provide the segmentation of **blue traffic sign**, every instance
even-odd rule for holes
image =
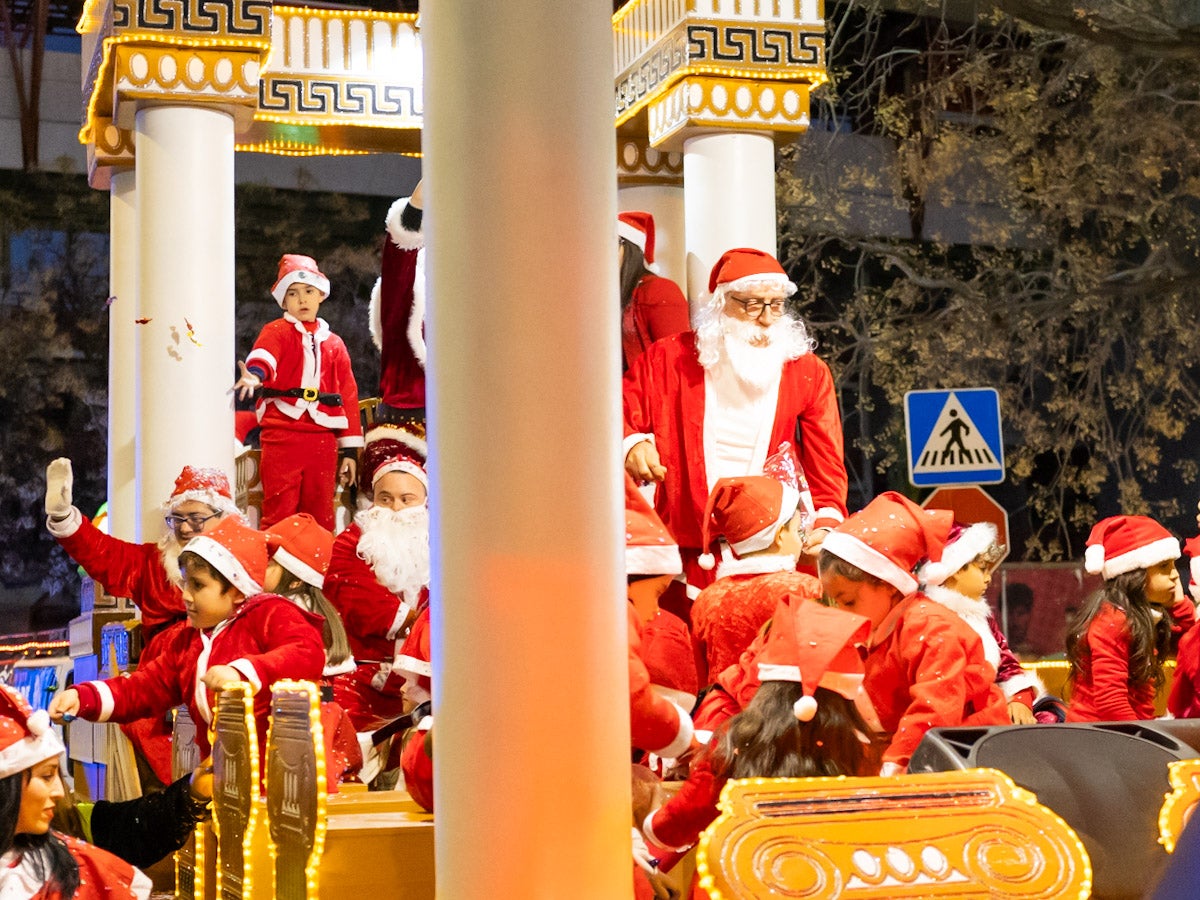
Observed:
[[[904,399],[905,418],[910,482],[917,487],[948,485],[1001,483],[1005,475],[998,391],[991,388],[964,388],[952,390],[924,390],[907,392]]]

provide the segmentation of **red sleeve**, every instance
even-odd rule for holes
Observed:
[[[1173,716],[1180,718],[1200,716],[1200,705],[1197,701],[1197,684],[1200,678],[1200,629],[1193,628],[1180,640],[1176,663],[1176,668],[1169,697],[1166,706]]]
[[[642,353],[626,373],[623,380],[624,433],[627,438],[630,434],[653,433],[654,425],[653,405],[656,398],[661,395],[661,386],[656,383],[655,374],[660,370],[654,363],[661,354],[661,347],[652,346]]]
[[[631,715],[631,737],[633,746],[665,758],[674,758],[682,754],[690,746],[692,735],[690,718],[671,702],[652,690],[650,675],[640,654],[640,643],[636,614],[630,604],[629,610],[630,645],[629,650],[630,705]]]
[[[254,603],[254,607],[247,610],[247,627],[252,627],[255,634],[262,636],[263,651],[257,652],[242,652],[227,663],[246,675],[256,689],[256,693],[268,692],[275,682],[284,679],[320,681],[325,662],[323,639],[319,624],[320,618],[302,610],[293,603],[281,597],[269,595],[246,601]]]
[[[1191,630],[1196,623],[1196,607],[1190,599],[1183,597],[1173,605],[1170,611],[1171,619],[1171,630],[1177,637]]]
[[[688,303],[678,285],[670,279],[656,276],[644,282],[644,292],[636,309],[644,316],[645,330],[651,342],[691,329]]]
[[[1126,627],[1126,616],[1114,607],[1105,604],[1089,626],[1087,634],[1093,690],[1093,703],[1099,721],[1136,720],[1138,716],[1130,702],[1129,668],[1130,636]]]
[[[846,502],[848,481],[845,465],[842,424],[835,385],[830,369],[825,363],[810,352],[803,359],[810,360],[807,365],[811,378],[809,399],[797,415],[795,440],[799,458],[809,485],[818,514],[817,527],[836,525],[847,512]],[[822,510],[830,511],[829,515],[821,515]]]
[[[246,366],[259,368],[266,372],[266,376],[263,380],[264,385],[271,386],[277,375],[278,365],[283,356],[287,351],[281,336],[281,331],[275,322],[282,321],[287,325],[286,320],[274,320],[263,327],[251,350],[246,359]]]
[[[421,234],[400,229],[398,212],[396,228],[400,230],[404,246],[399,246],[390,230],[383,239],[379,308],[380,379],[383,402],[401,408],[423,407],[425,403],[425,374],[422,360],[417,356],[409,336],[410,326],[424,328],[411,321],[414,315],[423,315],[422,311],[415,309],[415,289],[421,239]]]
[[[719,812],[717,804],[726,779],[715,775],[712,770],[709,755],[705,754],[693,764],[689,776],[675,796],[648,816],[643,829],[646,838],[654,843],[671,850],[683,850],[695,843],[702,831],[715,820]]]
[[[194,679],[199,637],[194,629],[189,628],[177,631],[168,645],[150,661],[139,665],[135,671],[123,676],[87,683],[98,692],[101,707],[94,720],[124,723],[159,715],[190,700],[182,686],[187,681]]]
[[[395,652],[393,648],[384,653],[378,645],[382,641],[391,641],[396,638],[397,620],[406,618],[411,606],[381,585],[368,565],[356,555],[357,542],[346,531],[335,540],[325,581],[324,593],[341,615],[347,632],[352,641],[375,646],[370,655],[363,655],[363,661],[378,657],[378,661],[390,660]],[[352,649],[357,657],[364,651],[361,645]]]

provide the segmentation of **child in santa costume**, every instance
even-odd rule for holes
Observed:
[[[646,818],[642,831],[649,843],[678,852],[690,847],[718,814],[717,803],[722,787],[729,778],[803,777],[871,774],[868,728],[869,705],[863,690],[863,655],[871,626],[865,618],[791,595],[782,600],[771,620],[771,628],[757,661],[760,686],[746,709],[725,723],[694,762],[682,790]]]
[[[710,549],[715,541],[723,537],[721,559],[716,565],[717,580],[698,594],[691,611],[692,629],[706,667],[700,678],[705,683],[736,662],[774,610],[781,593],[790,592],[820,599],[821,587],[817,578],[795,571],[804,541],[799,491],[767,475],[719,479],[710,494],[702,524],[703,547]],[[699,560],[701,566],[711,567],[716,560],[708,551]]]
[[[977,523],[966,527],[955,525],[938,562],[928,562],[918,570],[918,578],[925,584],[925,595],[961,616],[982,640],[987,661],[997,669],[996,681],[1007,699],[1010,718],[1014,724],[1035,724],[1034,703],[1046,693],[1037,675],[1025,670],[1010,648],[984,595],[989,585],[992,572],[1003,555],[1003,548],[997,543],[995,526],[990,523]]]
[[[140,612],[143,642],[139,665],[149,664],[178,632],[189,628],[179,583],[178,558],[185,543],[197,535],[209,533],[226,519],[244,520],[234,501],[226,473],[214,468],[185,466],[177,477],[171,494],[162,507],[166,529],[157,542],[131,543],[103,533],[73,505],[73,471],[70,459],[58,458],[47,466],[46,480],[47,528],[60,545],[109,595],[131,599]],[[171,729],[163,716],[123,723],[122,729],[163,784],[171,784]]]
[[[924,509],[896,492],[885,492],[833,530],[825,539],[818,562],[820,577],[827,596],[841,608],[864,615],[872,622],[871,647],[867,660],[865,685],[887,741],[881,775],[902,773],[913,751],[930,728],[966,725],[1010,724],[1005,697],[995,683],[996,669],[988,661],[981,639],[960,616],[921,593],[915,571],[924,561],[938,561],[952,529],[952,512]]]
[[[350,715],[358,732],[370,732],[407,713],[402,693],[404,674],[393,671],[395,660],[419,612],[428,601],[429,546],[427,496],[428,480],[423,466],[426,450],[423,431],[384,424],[368,433],[360,479],[360,491],[371,498],[372,506],[356,514],[354,522],[335,539],[323,591],[341,615],[356,665],[355,671],[334,677],[334,697]]]
[[[260,755],[265,753],[272,684],[281,679],[319,681],[324,663],[320,618],[280,596],[263,592],[267,563],[266,535],[229,520],[211,532],[190,540],[180,558],[184,600],[191,628],[176,634],[160,655],[128,676],[81,683],[56,695],[49,710],[57,722],[69,715],[96,721],[123,721],[164,712],[185,703],[194,722],[212,724],[216,691],[229,682],[247,681],[255,693],[254,708],[259,734]],[[211,751],[206,727],[196,728],[196,743],[203,757]]]
[[[369,314],[370,333],[380,353],[380,401],[375,411],[375,421],[380,424],[425,423],[425,371],[426,349],[424,331],[426,296],[424,239],[422,232],[423,207],[422,183],[418,182],[411,197],[401,198],[393,203],[386,216],[382,251],[381,274],[372,292]]]
[[[335,526],[334,495],[337,481],[347,486],[354,482],[358,450],[363,443],[358,404],[358,392],[346,346],[317,313],[331,286],[311,257],[288,253],[281,258],[272,294],[285,314],[264,327],[245,363],[240,363],[242,374],[234,388],[243,399],[261,387],[256,413],[262,425],[260,438],[263,499],[261,526],[266,527],[296,512],[307,512],[331,532]]]
[[[654,218],[650,213],[642,211],[626,211],[618,214],[618,253],[623,362],[623,371],[629,369],[645,349],[655,340],[688,330],[690,326],[688,303],[680,288],[672,281],[659,275],[654,263],[656,238]]]
[[[1166,682],[1162,664],[1170,651],[1173,630],[1183,631],[1195,624],[1195,607],[1183,594],[1175,562],[1181,553],[1178,540],[1156,521],[1145,516],[1113,516],[1098,522],[1089,535],[1084,563],[1088,573],[1103,575],[1104,586],[1084,603],[1068,623],[1066,650],[1071,665],[1068,721],[1106,721],[1152,719],[1156,716],[1155,700],[1158,689]]]
[[[321,715],[325,742],[327,783],[333,793],[339,781],[350,780],[362,765],[362,755],[353,726],[344,710],[333,699],[332,678],[353,671],[355,665],[340,615],[323,593],[324,579],[332,554],[334,536],[307,513],[296,513],[266,529],[269,558],[264,584],[265,591],[282,595],[304,610],[322,617],[325,661],[321,685],[322,689]]]
[[[0,686],[0,898],[15,900],[148,900],[152,886],[150,880],[134,867],[107,852],[50,830],[57,803],[65,794],[59,767],[64,748],[44,711],[33,712],[23,698],[7,686]]]
[[[1179,640],[1176,661],[1176,667],[1171,690],[1167,703],[1167,708],[1171,715],[1177,718],[1200,718],[1200,628],[1190,627]],[[1189,557],[1189,591],[1194,601],[1200,593],[1200,537],[1193,537],[1184,544],[1183,553]]]

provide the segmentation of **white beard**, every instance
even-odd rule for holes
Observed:
[[[175,536],[173,532],[168,532],[157,542],[161,561],[169,581],[173,584],[181,587],[183,581],[179,565],[179,558],[183,550],[183,545]]]
[[[709,371],[724,361],[745,386],[760,393],[776,380],[784,363],[809,351],[812,345],[803,322],[791,316],[782,316],[766,330],[754,323],[735,319],[718,310],[705,309],[701,312],[696,329],[696,343],[700,365]]]
[[[369,565],[380,584],[396,595],[405,598],[411,605],[416,606],[421,589],[429,584],[430,576],[429,523],[427,506],[416,506],[394,511],[385,507],[372,507],[356,514],[355,521],[363,531],[357,546],[357,555]]]

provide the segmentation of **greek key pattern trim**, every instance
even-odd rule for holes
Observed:
[[[308,77],[264,75],[259,85],[257,119],[293,122],[297,124],[364,124],[391,127],[419,127],[422,115],[421,92],[412,85],[381,84],[356,78]]]
[[[273,4],[264,0],[113,0],[113,24],[117,33],[127,30],[170,34],[186,38],[220,38],[269,39]]]

